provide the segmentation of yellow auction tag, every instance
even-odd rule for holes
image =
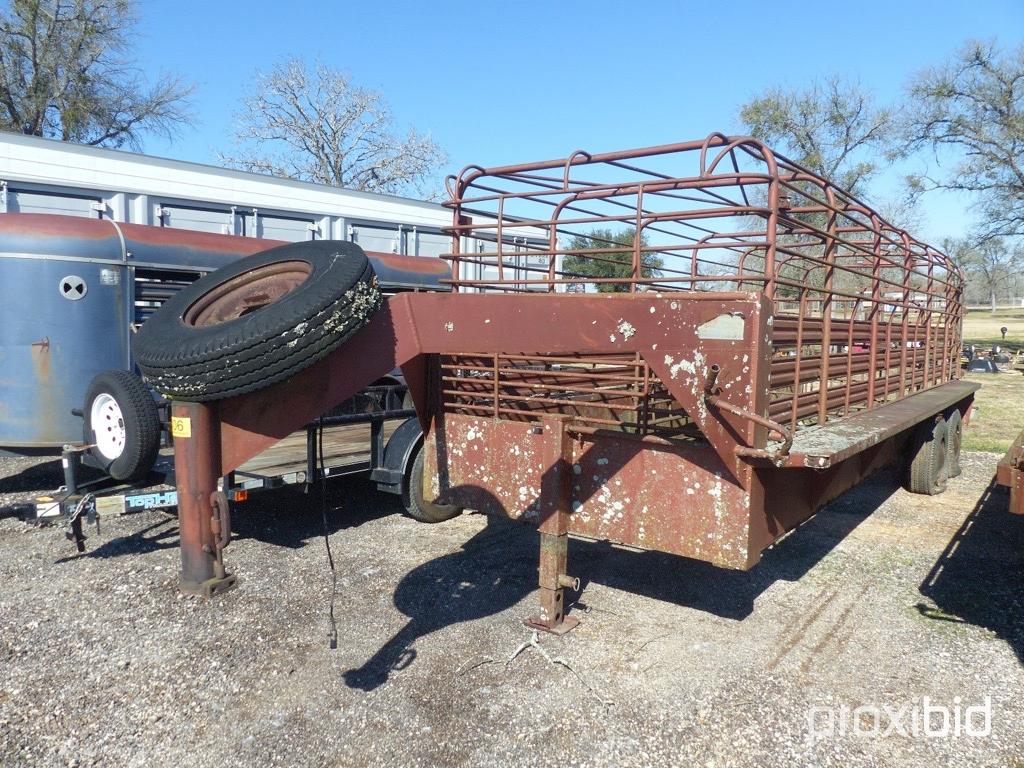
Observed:
[[[191,437],[191,421],[189,417],[171,417],[171,428],[172,436],[177,437],[187,438]]]

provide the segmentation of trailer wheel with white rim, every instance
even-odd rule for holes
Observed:
[[[95,461],[109,476],[122,481],[133,481],[145,477],[154,465],[159,450],[161,430],[157,407],[149,390],[139,377],[129,371],[109,370],[97,374],[92,380],[87,390],[83,411],[84,421],[84,438]]]

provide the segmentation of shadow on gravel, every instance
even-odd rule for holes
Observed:
[[[84,557],[99,559],[106,559],[128,555],[144,554],[178,546],[178,531],[176,518],[169,516],[136,532],[104,541],[103,543],[80,554],[74,552],[55,561],[56,564],[63,564]],[[86,529],[87,542],[90,535]]]
[[[900,487],[897,475],[884,470],[845,494],[762,555],[762,561],[749,572],[723,570],[703,562],[657,552],[628,550],[603,542],[570,539],[569,572],[581,578],[582,592],[592,582],[740,621],[752,612],[755,599],[777,580],[792,581],[799,579]],[[404,577],[395,590],[394,603],[410,621],[361,667],[343,673],[347,686],[369,691],[382,685],[393,671],[404,669],[415,660],[414,641],[439,629],[501,612],[536,591],[539,537],[533,527],[501,518],[489,518],[487,527],[467,542],[461,550],[419,566]],[[569,611],[589,608],[578,600]]]
[[[236,536],[295,549],[311,544],[322,544],[323,525],[321,487],[313,484],[306,493],[298,486],[254,494],[246,503],[232,505],[232,529]],[[398,496],[377,491],[374,485],[362,476],[349,476],[330,481],[327,485],[326,501],[327,509],[327,530],[329,534],[355,527],[379,518],[402,512],[402,506]]]
[[[1024,518],[1008,512],[1008,491],[992,481],[980,496],[973,510],[950,541],[919,588],[920,594],[934,602],[935,608],[920,602],[916,607],[923,616],[938,621],[961,622],[987,628],[1008,642],[1020,661],[1024,665]]]
[[[15,475],[0,478],[0,493],[24,493],[52,491],[64,484],[62,465],[59,458],[28,467]]]
[[[394,593],[395,606],[409,618],[408,622],[360,668],[346,671],[342,677],[349,687],[368,691],[377,688],[387,680],[391,672],[404,669],[415,660],[416,652],[411,646],[420,638],[445,627],[499,613],[516,604],[537,587],[537,533],[530,527],[500,518],[487,518],[487,526],[466,542],[459,551],[445,555],[415,568],[402,579]]]

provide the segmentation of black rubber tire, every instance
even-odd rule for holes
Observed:
[[[960,460],[963,427],[961,414],[958,408],[954,408],[946,415],[947,435],[947,477],[952,478],[959,476],[962,471]]]
[[[136,361],[153,389],[177,400],[205,402],[259,390],[289,378],[327,355],[369,322],[383,300],[372,266],[357,244],[341,241],[313,241],[283,245],[245,257],[196,281],[166,302],[137,332],[133,348]],[[187,324],[185,317],[191,308],[223,284],[253,271],[284,262],[305,262],[311,269],[307,278],[279,299],[240,316],[210,325]]]
[[[919,425],[913,439],[911,447],[911,459],[908,469],[907,488],[910,492],[925,495],[937,495],[945,490],[948,476],[947,471],[947,431],[945,418],[938,416]]]
[[[423,444],[421,441],[415,449],[415,456],[408,469],[402,485],[402,501],[407,514],[415,520],[426,523],[438,523],[454,518],[462,513],[463,509],[453,505],[445,505],[432,503],[425,500],[423,489]]]
[[[109,370],[96,375],[89,384],[83,408],[85,442],[92,446],[89,451],[96,463],[111,477],[120,481],[131,482],[142,479],[148,475],[156,460],[160,446],[161,428],[157,406],[150,391],[139,377],[133,373],[122,370]],[[94,428],[103,429],[102,425],[91,424],[92,406],[95,400],[104,393],[113,398],[121,412],[124,431],[124,445],[120,455],[113,457],[105,456],[95,445],[96,439]]]

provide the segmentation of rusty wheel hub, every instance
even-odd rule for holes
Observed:
[[[312,265],[303,261],[294,260],[275,263],[253,269],[218,286],[195,301],[184,313],[183,320],[186,325],[197,327],[206,327],[233,320],[256,311],[280,300],[305,282],[312,272]]]

